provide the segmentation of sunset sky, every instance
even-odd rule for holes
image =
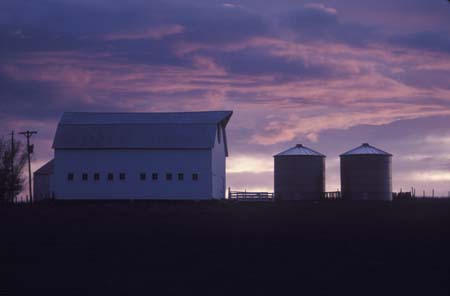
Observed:
[[[132,112],[233,110],[234,114],[228,127],[230,156],[227,160],[227,185],[234,189],[273,191],[273,155],[300,142],[326,155],[327,191],[339,189],[339,154],[366,142],[393,154],[393,189],[406,191],[413,185],[420,196],[425,189],[430,196],[433,187],[438,195],[448,196],[450,189],[450,2],[446,0],[314,1],[288,0],[266,1],[246,0],[236,1],[196,0],[33,0],[1,0],[0,8],[0,136],[6,137],[10,131],[37,130],[33,170],[52,158],[51,144],[58,120],[64,111],[109,111]]]

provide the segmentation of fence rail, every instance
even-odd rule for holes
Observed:
[[[323,198],[327,200],[338,199],[342,199],[342,196],[340,191],[333,191],[331,192],[324,192],[323,194]]]
[[[268,192],[257,192],[237,191],[233,191],[229,190],[228,193],[228,199],[233,200],[238,200],[259,201],[273,201],[274,199],[274,193]]]

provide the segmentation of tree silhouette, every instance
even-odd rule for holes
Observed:
[[[10,203],[14,201],[16,197],[22,190],[24,186],[25,178],[22,177],[22,171],[26,163],[26,152],[21,142],[16,140],[4,141],[6,140],[0,138],[0,203]]]

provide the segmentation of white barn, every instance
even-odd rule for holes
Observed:
[[[49,190],[40,188],[40,192],[51,192],[56,199],[150,199],[173,200],[199,200],[224,199],[226,178],[225,169],[225,160],[228,153],[226,127],[233,111],[211,111],[205,112],[156,113],[106,113],[72,112],[63,114],[56,132],[53,145],[54,153],[52,182]]]

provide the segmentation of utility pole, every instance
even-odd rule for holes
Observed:
[[[10,178],[11,186],[11,200],[14,204],[15,201],[14,190],[14,183],[13,185],[14,179],[14,155],[15,157],[14,148],[14,131],[11,131],[10,136],[11,136],[11,140],[10,163],[10,174],[11,180]]]
[[[14,131],[11,131],[10,135],[11,137],[11,171],[13,170],[14,158],[13,159],[14,151]]]
[[[34,202],[33,201],[32,190],[32,184],[31,167],[31,163],[30,156],[33,152],[34,146],[32,145],[30,145],[30,139],[33,134],[37,134],[37,131],[28,131],[18,133],[24,135],[27,139],[27,152],[28,162],[29,182],[29,191],[30,203]]]

